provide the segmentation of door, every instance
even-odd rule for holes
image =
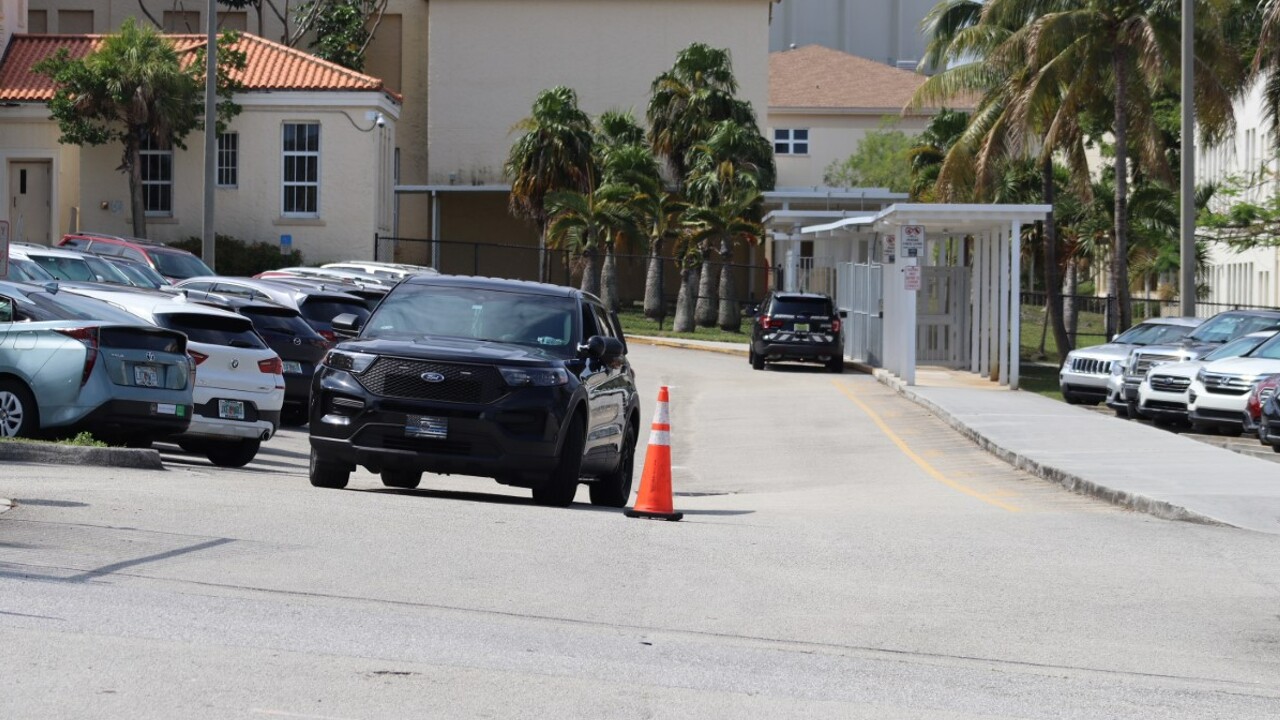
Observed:
[[[27,242],[44,245],[52,245],[51,230],[51,163],[47,161],[41,162],[24,162],[9,163],[9,195],[10,238],[14,242]]]

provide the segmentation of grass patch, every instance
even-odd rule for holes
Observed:
[[[73,437],[54,440],[48,440],[29,438],[0,437],[0,441],[27,442],[32,442],[45,444],[82,447],[109,447],[107,443],[98,440],[89,432],[81,432]]]
[[[1043,306],[1023,305],[1021,309],[1020,352],[1022,358],[1031,360],[1056,362],[1059,358],[1057,345],[1051,329],[1046,332],[1046,310]],[[1106,342],[1105,319],[1101,313],[1080,312],[1075,347],[1088,347]],[[1040,354],[1040,342],[1044,334],[1044,353]]]
[[[750,319],[743,318],[743,332],[729,332],[716,328],[697,328],[693,333],[678,333],[670,330],[672,319],[667,317],[661,328],[657,322],[644,316],[642,309],[630,308],[618,311],[624,334],[635,335],[736,343],[747,344],[750,339]]]
[[[1061,401],[1063,400],[1060,390],[1058,371],[1057,367],[1051,364],[1034,364],[1023,361],[1019,370],[1019,389]]]

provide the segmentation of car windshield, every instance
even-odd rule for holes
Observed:
[[[1211,352],[1202,358],[1205,362],[1248,355],[1261,345],[1268,341],[1269,337],[1257,337],[1245,336],[1229,342]]]
[[[831,315],[831,303],[827,298],[807,297],[793,297],[779,296],[774,299],[769,312],[774,315]]]
[[[122,273],[131,279],[131,284],[136,286],[157,289],[170,285],[164,278],[149,267],[138,263],[126,262],[110,263]]]
[[[1274,335],[1270,338],[1264,338],[1258,347],[1252,352],[1247,354],[1252,358],[1271,359],[1280,360],[1280,334]]]
[[[577,313],[576,303],[569,297],[511,292],[491,289],[443,286],[401,285],[384,299],[365,327],[361,337],[411,339],[425,337],[449,337],[534,346],[545,349],[553,355],[568,359],[578,353],[574,342]]]
[[[355,314],[362,322],[369,317],[369,310],[364,303],[352,300],[348,301],[341,298],[337,298],[318,296],[312,296],[303,301],[300,307],[300,311],[303,317],[312,322],[323,323],[331,323],[334,317],[341,314]]]
[[[178,252],[149,250],[149,254],[160,274],[167,277],[174,277],[183,279],[202,276],[211,276],[216,274],[201,259],[186,253]]]
[[[9,274],[8,279],[12,281],[43,282],[57,280],[54,276],[32,261],[16,258],[10,258],[9,265]]]
[[[1119,335],[1113,342],[1125,344],[1142,345],[1162,344],[1176,342],[1189,334],[1195,327],[1160,323],[1142,323]]]
[[[98,281],[103,282],[126,285],[131,285],[133,284],[125,274],[108,262],[97,257],[86,255],[83,259],[89,266],[96,276]]]
[[[303,319],[296,313],[285,308],[277,309],[247,307],[241,310],[241,314],[251,319],[255,329],[261,334],[268,335],[280,335],[290,338],[300,338],[304,340],[324,340],[321,336]]]
[[[1187,336],[1191,340],[1204,343],[1223,343],[1247,334],[1270,329],[1280,324],[1280,318],[1272,316],[1261,316],[1241,314],[1227,314],[1223,313],[1212,318],[1197,328]]]
[[[29,258],[57,279],[75,281],[83,281],[92,282],[96,281],[96,275],[83,258],[33,254]]]
[[[190,341],[194,342],[243,348],[262,349],[266,347],[248,319],[192,313],[157,314],[157,322],[163,327],[185,333]]]

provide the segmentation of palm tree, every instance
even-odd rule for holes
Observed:
[[[561,247],[583,257],[583,273],[580,286],[583,291],[600,296],[602,292],[596,261],[599,251],[620,233],[628,237],[635,237],[638,233],[634,219],[626,203],[632,193],[631,188],[621,185],[605,185],[585,193],[573,191],[553,191],[546,196],[546,208],[550,219],[546,233],[550,247]],[[606,284],[603,294],[616,298],[616,285],[611,288]],[[616,278],[606,276],[604,281],[616,283]]]
[[[698,291],[698,269],[702,264],[701,252],[696,244],[687,233],[681,236],[676,248],[675,256],[680,268],[680,283],[678,292],[675,317],[672,328],[675,332],[690,333],[696,329],[695,314],[695,304]]]
[[[637,212],[641,209],[635,203],[643,192],[642,188],[661,187],[661,177],[658,163],[651,150],[644,142],[644,131],[628,112],[608,111],[599,117],[596,129],[596,161],[605,184],[630,188],[631,194],[626,201],[638,224],[647,225],[645,218]],[[604,300],[612,310],[619,310],[619,299],[613,290],[617,288],[617,264],[615,251],[620,243],[633,237],[625,233],[616,233],[612,241],[604,243],[605,256],[603,272]],[[641,233],[638,237],[648,241],[648,233]]]
[[[637,192],[629,202],[637,222],[645,229],[648,254],[644,301],[644,315],[660,322],[665,318],[666,308],[662,294],[664,262],[662,252],[666,241],[676,239],[681,232],[684,212],[689,205],[682,198],[666,189],[660,179],[647,179],[636,184]]]
[[[566,189],[588,194],[594,185],[593,138],[590,118],[578,108],[576,92],[569,88],[561,86],[542,91],[533,102],[531,115],[517,123],[514,129],[525,132],[511,147],[503,170],[511,185],[509,207],[512,215],[531,221],[538,227],[540,235],[539,277],[545,281],[548,269],[545,250],[548,245],[548,213],[545,203],[549,193]]]
[[[693,206],[685,213],[685,223],[691,230],[690,240],[704,248],[717,246],[722,262],[719,283],[719,311],[715,323],[723,330],[735,332],[741,330],[741,313],[738,307],[734,290],[732,261],[735,244],[739,242],[755,244],[764,232],[759,222],[755,218],[763,196],[755,188],[744,188],[732,197],[724,198],[718,204],[707,206]]]

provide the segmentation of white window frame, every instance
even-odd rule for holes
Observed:
[[[154,139],[148,138],[139,149],[139,162],[141,166],[139,170],[143,195],[145,216],[162,218],[173,217],[174,195],[174,168],[172,148],[166,150],[154,147]],[[153,186],[168,187],[169,208],[165,209],[152,209],[149,202],[150,198],[149,188]],[[148,177],[149,157],[158,157],[168,165],[168,180],[159,180]]]
[[[217,134],[216,187],[222,188],[238,188],[239,154],[238,132],[226,132]],[[224,146],[224,138],[229,141],[230,147]]]
[[[321,162],[320,139],[321,122],[315,121],[290,121],[282,124],[281,145],[282,156],[281,173],[281,216],[288,218],[319,218],[321,202],[320,193]],[[317,130],[317,146],[315,150],[285,150],[284,142],[285,134],[290,126],[315,126]],[[285,180],[285,164],[290,158],[315,157],[315,180]],[[287,200],[289,189],[297,187],[315,187],[316,205],[314,210],[302,211],[291,211],[287,209]]]
[[[809,154],[810,136],[810,128],[775,128],[773,143],[775,155],[804,156]],[[797,133],[803,133],[803,138],[796,137]]]

